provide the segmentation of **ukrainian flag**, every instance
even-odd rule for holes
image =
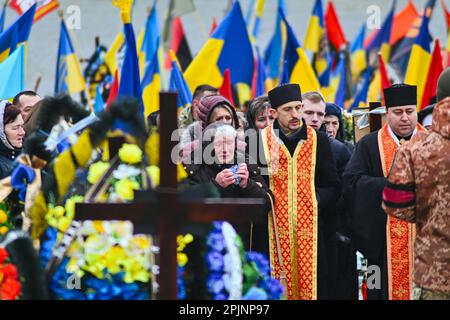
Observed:
[[[20,44],[27,42],[30,34],[33,22],[37,4],[35,4],[22,15],[5,31],[0,35],[0,62],[4,61]]]
[[[278,5],[275,33],[269,43],[269,44],[264,53],[264,62],[270,79],[277,79],[280,75],[282,67],[282,58],[284,45],[286,42],[286,27],[285,27],[281,12],[286,16],[286,9],[285,0],[279,0]]]
[[[133,97],[139,100],[142,108],[142,93],[140,83],[139,63],[137,53],[135,36],[132,24],[129,22],[124,24],[124,28],[125,38],[126,44],[125,55],[121,72],[120,79],[119,89],[118,94],[119,97]]]
[[[139,59],[140,67],[140,72],[145,73],[145,69],[148,65],[153,60],[154,54],[158,51],[160,44],[160,32],[158,24],[158,18],[156,8],[156,2],[152,8],[148,17],[146,23],[142,44],[139,49],[140,49]]]
[[[364,80],[363,84],[359,92],[357,93],[353,102],[349,109],[349,111],[350,111],[355,108],[361,107],[367,105],[367,100],[370,83],[370,81],[372,73],[372,69],[369,65],[365,73]]]
[[[198,86],[204,84],[208,84],[214,87],[221,87],[225,70],[228,68],[233,75],[233,85],[237,85],[239,94],[240,101],[249,100],[251,95],[251,87],[254,69],[254,60],[252,47],[244,20],[239,2],[237,0],[228,14],[223,20],[192,62],[187,69],[185,73],[186,80],[192,92]]]
[[[161,70],[160,59],[161,55],[160,48],[160,31],[158,25],[158,20],[156,8],[156,2],[153,6],[146,23],[144,38],[140,51],[141,53],[139,59],[140,65],[144,75],[142,79],[141,86],[143,95],[144,111],[145,118],[153,112],[159,110],[159,93],[161,89]]]
[[[333,60],[328,52],[328,64],[326,69],[318,78],[321,88],[321,92],[323,96],[326,101],[334,101],[335,91],[331,85],[332,84],[331,80],[332,70],[332,62],[334,59]]]
[[[86,88],[85,80],[82,74],[78,58],[75,52],[67,29],[63,19],[61,22],[61,28],[57,61],[57,66],[55,83],[55,87],[54,91],[56,95],[63,93],[67,93],[72,94],[84,91]]]
[[[259,34],[261,21],[263,14],[265,2],[265,0],[258,0],[256,4],[256,15],[254,24],[253,29],[252,35],[255,40]]]
[[[172,66],[171,75],[169,83],[169,90],[178,92],[178,108],[189,108],[192,104],[192,96],[191,92],[183,75],[181,71],[180,65],[176,57],[175,53],[171,50],[170,54],[172,61]]]
[[[323,11],[322,0],[316,0],[313,10],[311,18],[310,18],[305,38],[304,47],[308,50],[315,53],[319,51],[320,41],[325,32],[325,27],[324,16]]]
[[[159,61],[157,52],[155,52],[152,60],[147,67],[142,81],[141,85],[143,96],[144,110],[144,114],[146,117],[155,111],[159,110],[159,93],[161,89],[161,83]]]
[[[284,55],[285,67],[285,71],[290,83],[296,83],[300,85],[303,92],[314,91],[320,91],[320,85],[315,73],[305,53],[301,47],[291,27],[282,12],[280,12],[287,29],[287,41]]]
[[[394,19],[395,10],[396,4],[396,0],[394,0],[392,7],[388,15],[382,25],[380,30],[366,48],[367,52],[377,51],[376,52],[380,51],[384,60],[384,61],[388,62],[390,57],[390,51],[391,49],[390,42],[392,31],[392,27]]]
[[[367,57],[366,52],[364,48],[365,28],[365,22],[361,28],[356,38],[352,44],[350,49],[351,57],[351,67],[353,79],[356,80],[360,73],[367,68]]]
[[[404,82],[407,84],[417,86],[417,92],[418,110],[422,99],[426,83],[428,71],[429,71],[431,60],[431,50],[430,46],[431,38],[429,32],[429,16],[424,15],[419,33],[412,48],[409,62]]]

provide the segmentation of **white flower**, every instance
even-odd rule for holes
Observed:
[[[133,166],[128,165],[124,164],[121,164],[113,173],[113,177],[119,180],[126,179],[126,178],[138,176],[140,174],[140,170]]]

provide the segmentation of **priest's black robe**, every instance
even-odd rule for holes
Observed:
[[[364,137],[359,141],[343,175],[344,193],[347,209],[351,214],[352,238],[353,239],[357,250],[361,252],[368,261],[369,266],[374,265],[379,266],[381,273],[381,289],[368,289],[367,298],[371,300],[382,299],[388,299],[387,264],[386,231],[387,216],[381,207],[382,201],[382,193],[386,184],[386,180],[383,173],[377,136],[378,132],[374,132]]]

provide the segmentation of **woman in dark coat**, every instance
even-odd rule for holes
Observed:
[[[221,198],[261,198],[266,199],[266,206],[265,215],[270,209],[270,191],[265,182],[259,173],[259,167],[254,161],[250,162],[248,156],[237,151],[237,140],[238,134],[235,128],[227,124],[218,122],[210,125],[203,131],[203,141],[202,162],[184,166],[188,174],[188,178],[181,184],[181,189],[189,192],[198,188],[203,188],[207,186],[210,190]],[[260,252],[268,253],[268,242],[261,240],[268,238],[263,234],[268,232],[267,224],[260,226],[252,226],[248,228],[237,227],[238,232],[242,237],[246,248]]]
[[[0,180],[10,175],[13,169],[14,162],[17,157],[22,151],[23,141],[25,134],[23,127],[24,122],[21,115],[19,108],[6,101],[1,101],[0,104]]]

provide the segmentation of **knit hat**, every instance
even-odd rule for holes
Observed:
[[[438,102],[450,96],[450,67],[443,71],[438,80],[437,89],[437,100]]]
[[[342,112],[341,108],[337,105],[333,103],[326,103],[325,116],[332,115],[337,116],[340,120],[342,117]]]
[[[202,129],[205,129],[210,123],[210,118],[213,111],[216,107],[220,106],[224,106],[232,113],[235,128],[239,128],[239,120],[235,110],[230,101],[224,97],[220,95],[210,95],[202,98],[199,102],[198,113],[198,117],[202,124]]]

